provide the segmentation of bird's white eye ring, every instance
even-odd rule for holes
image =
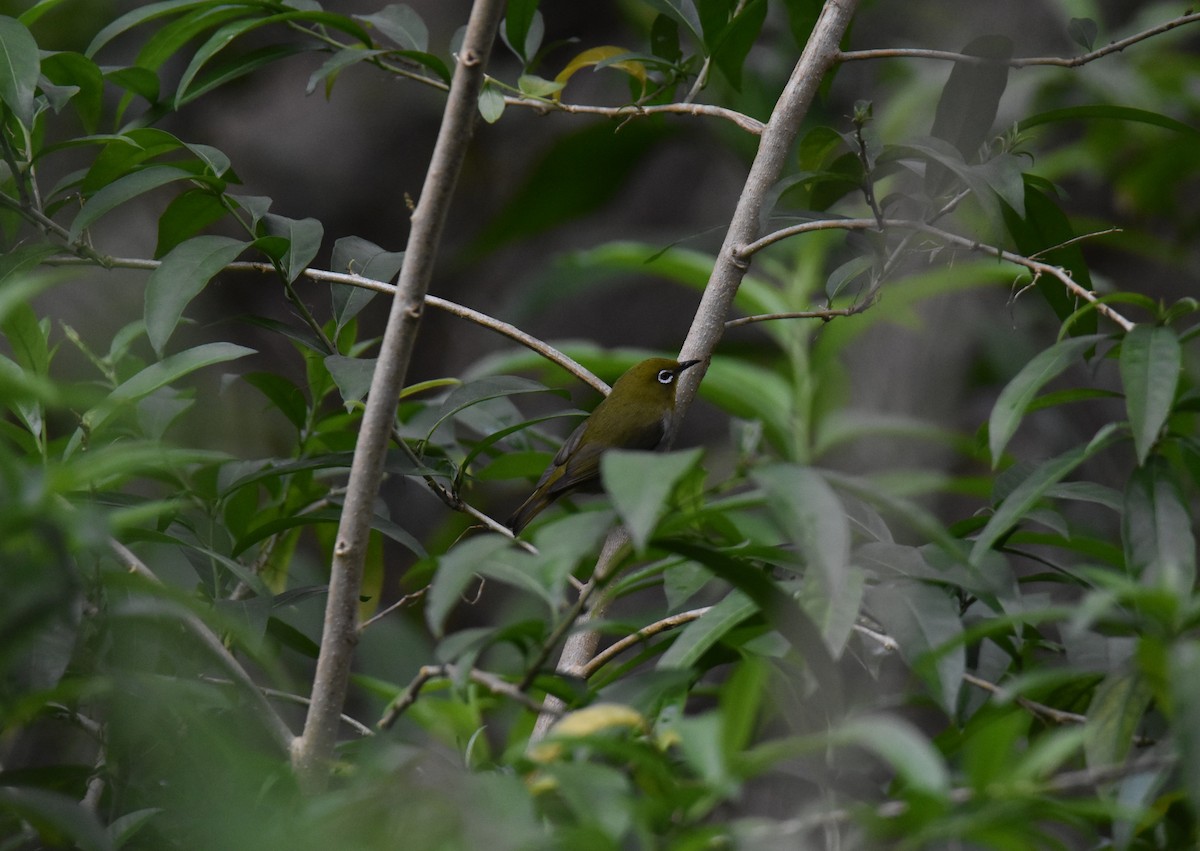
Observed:
[[[674,379],[674,373],[672,370],[664,369],[658,372],[657,379],[661,384],[670,384]]]

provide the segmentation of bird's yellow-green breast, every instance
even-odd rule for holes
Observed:
[[[539,480],[533,492],[508,521],[508,526],[517,534],[538,513],[560,496],[569,491],[598,483],[600,456],[611,448],[652,450],[660,448],[668,432],[674,411],[678,378],[684,371],[700,362],[695,360],[681,362],[665,358],[651,358],[634,365],[619,378],[608,395],[585,421],[570,435]]]

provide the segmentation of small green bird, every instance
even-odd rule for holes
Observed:
[[[507,521],[507,526],[518,535],[532,518],[568,491],[597,484],[600,476],[600,458],[609,448],[652,450],[660,448],[669,430],[675,407],[677,379],[684,371],[701,362],[697,360],[677,361],[665,358],[651,358],[634,365],[619,378],[608,395],[584,422],[579,425],[562,446],[540,478],[532,494]]]

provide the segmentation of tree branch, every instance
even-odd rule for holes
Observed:
[[[875,49],[839,52],[837,62],[846,62],[890,58],[917,58],[959,62],[967,64],[1005,64],[1014,68],[1035,66],[1078,67],[1124,49],[1132,45],[1184,25],[1200,21],[1200,13],[1188,13],[1105,46],[1074,57],[1031,57],[1002,60],[969,55],[948,51],[913,48]]]
[[[358,607],[373,504],[379,486],[398,396],[405,378],[450,201],[476,119],[477,103],[486,64],[504,7],[502,0],[475,0],[420,199],[413,213],[409,240],[360,428],[334,551],[322,639],[304,731],[292,745],[292,763],[303,786],[317,790],[325,783],[327,763],[332,755],[358,637]]]

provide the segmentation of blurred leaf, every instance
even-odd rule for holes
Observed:
[[[7,107],[27,129],[32,129],[34,113],[34,96],[40,72],[40,63],[37,43],[25,25],[12,17],[0,16],[0,103]]]
[[[897,716],[864,716],[844,722],[831,729],[827,736],[830,745],[860,747],[883,759],[913,790],[941,797],[949,791],[950,776],[944,760],[930,741],[918,728]]]
[[[1060,341],[1032,358],[1005,387],[998,396],[991,413],[988,425],[989,447],[993,468],[998,466],[1008,442],[1019,426],[1033,399],[1043,387],[1069,367],[1077,362],[1082,354],[1102,341],[1103,336],[1091,335]]]
[[[287,419],[298,431],[304,428],[307,417],[307,401],[303,393],[292,381],[281,375],[268,372],[254,372],[241,375],[243,380],[260,391]]]
[[[669,16],[661,13],[656,15],[651,25],[650,38],[651,49],[654,54],[670,62],[678,62],[682,55],[680,47],[678,23]]]
[[[1043,124],[1063,121],[1092,120],[1100,119],[1142,123],[1175,131],[1190,136],[1200,136],[1200,128],[1185,123],[1166,115],[1138,108],[1113,104],[1090,104],[1078,106],[1066,107],[1035,114],[1022,119],[1017,126],[1021,132]]]
[[[163,258],[160,266],[151,273],[147,282],[145,296],[145,318],[147,335],[156,352],[161,356],[186,306],[208,283],[215,275],[244,251],[248,243],[224,236],[204,235],[192,238],[178,245]]]
[[[969,42],[962,50],[963,54],[997,61],[987,62],[955,62],[938,103],[931,135],[952,144],[966,162],[977,162],[979,152],[992,130],[1001,97],[1007,85],[1009,70],[1007,63],[1014,51],[1010,38],[998,35],[983,35]],[[948,189],[949,175],[946,168],[931,164],[926,173],[926,192],[933,198]]]
[[[777,464],[753,471],[752,478],[763,489],[769,511],[781,530],[800,553],[802,562],[818,582],[827,600],[837,600],[845,588],[850,551],[850,534],[845,509],[833,490],[820,474],[811,469],[793,465]]]
[[[0,788],[0,809],[5,810],[32,826],[53,845],[59,843],[50,837],[69,838],[73,844],[84,851],[109,851],[114,848],[108,836],[93,814],[78,802],[62,794],[41,789],[4,786]]]
[[[428,49],[428,29],[420,15],[407,4],[392,4],[383,8],[380,12],[369,15],[355,15],[356,18],[373,27],[403,49],[424,52]]]
[[[1120,356],[1120,372],[1138,463],[1144,465],[1170,413],[1179,381],[1182,364],[1182,351],[1178,338],[1171,328],[1141,324],[1136,326],[1123,337]]]
[[[758,606],[742,592],[733,590],[696,620],[684,627],[656,663],[657,669],[686,669],[694,667],[703,655],[733,629],[750,617],[758,612]]]
[[[603,454],[600,461],[601,475],[604,487],[629,533],[637,552],[643,552],[650,536],[668,508],[668,500],[680,479],[699,462],[703,449],[696,448],[688,450],[664,453],[611,450]]]
[[[842,292],[845,288],[871,269],[875,264],[874,258],[870,256],[858,256],[841,265],[830,274],[825,286],[825,293],[828,301],[833,302]]]
[[[511,546],[511,540],[499,534],[483,534],[467,540],[452,548],[438,560],[437,569],[426,596],[425,619],[428,626],[435,636],[441,637],[447,617],[479,573],[490,560]]]
[[[538,8],[538,0],[512,0],[507,5],[503,28],[504,40],[527,67],[531,60],[537,53],[541,39],[540,28],[533,25],[541,17]]]
[[[1088,766],[1093,769],[1123,763],[1134,746],[1133,738],[1153,697],[1153,692],[1140,674],[1135,671],[1120,670],[1109,673],[1097,688],[1088,706],[1084,747]]]
[[[1140,577],[1143,584],[1164,589],[1183,598],[1193,590],[1196,577],[1196,543],[1192,528],[1191,511],[1166,461],[1160,458],[1152,458],[1149,463],[1134,471],[1126,488],[1122,530],[1127,569],[1131,575]]]
[[[767,0],[750,0],[743,5],[739,4],[740,13],[735,16],[722,31],[712,48],[712,57],[715,64],[725,76],[736,91],[741,91],[743,66],[750,50],[758,40],[767,14]]]
[[[142,398],[157,389],[203,367],[236,359],[255,353],[255,350],[230,343],[216,342],[201,345],[170,356],[141,370],[114,389],[105,399],[82,416],[82,428],[90,432],[99,428],[129,403]],[[78,445],[82,437],[81,431],[75,432],[63,457],[70,455]]]
[[[633,59],[617,59],[632,53],[624,47],[608,45],[588,49],[573,57],[563,70],[555,78],[555,83],[565,86],[574,75],[583,68],[597,66],[610,67],[620,70],[639,81],[644,91],[648,81],[646,68],[643,62]]]
[[[1068,23],[1067,32],[1071,39],[1077,44],[1089,51],[1093,49],[1098,30],[1097,22],[1089,18],[1073,18]]]
[[[710,51],[706,45],[700,19],[693,0],[646,0],[646,5],[662,14],[667,16],[686,29],[695,40],[698,46],[702,47],[706,56]]]
[[[974,541],[969,558],[971,564],[979,566],[987,553],[1007,532],[1024,519],[1027,512],[1055,485],[1082,463],[1097,452],[1111,444],[1115,438],[1115,424],[1110,423],[1099,431],[1091,441],[1041,464],[1027,477],[1003,500]]]
[[[901,656],[929,686],[932,698],[946,712],[953,716],[965,668],[965,648],[956,642],[963,630],[957,604],[944,589],[924,582],[903,580],[882,583],[868,588],[865,594],[865,606],[872,616],[882,624],[886,633],[898,643]]]
[[[532,97],[545,98],[558,93],[563,88],[563,84],[552,81],[530,74],[522,74],[518,79],[518,88],[524,94]]]
[[[663,124],[652,121],[636,121],[622,126],[618,134],[608,124],[595,124],[556,139],[552,148],[539,158],[531,171],[523,177],[519,187],[492,219],[471,247],[470,255],[480,257],[507,243],[539,234],[601,208],[618,195],[628,178],[657,147],[656,143],[671,131]]]
[[[1179,755],[1178,769],[1183,781],[1183,791],[1186,795],[1194,812],[1200,810],[1200,725],[1193,724],[1193,719],[1200,717],[1200,645],[1194,640],[1181,640],[1172,646],[1168,660],[1172,726],[1174,743]]]

